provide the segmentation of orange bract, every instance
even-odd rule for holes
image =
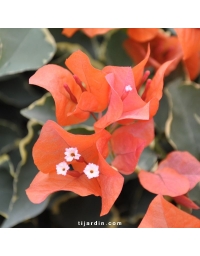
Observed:
[[[200,29],[192,28],[176,28],[175,30],[177,34],[180,44],[182,48],[183,54],[183,59],[190,76],[190,80],[194,80],[200,72]]]
[[[195,28],[176,28],[175,31],[177,34],[177,36],[171,36],[167,33],[161,30],[149,29],[142,28],[144,29],[128,29],[127,33],[129,37],[124,43],[125,49],[130,56],[134,61],[134,62],[139,63],[144,57],[147,51],[146,49],[149,42],[151,50],[150,57],[146,66],[151,66],[157,69],[164,63],[169,60],[176,59],[167,69],[166,74],[167,75],[176,68],[177,64],[183,59],[185,65],[189,73],[190,79],[194,80],[200,72],[200,30]]]
[[[65,36],[70,37],[74,35],[74,33],[78,31],[79,30],[80,30],[89,37],[91,38],[98,35],[104,34],[111,30],[111,28],[64,28],[62,32]]]
[[[65,28],[62,30],[62,34],[68,37],[72,37],[78,30],[81,30],[78,28]]]
[[[134,123],[130,125],[123,126],[115,130],[111,137],[111,146],[112,150],[115,155],[113,162],[112,160],[112,165],[116,167],[118,170],[120,172],[127,175],[133,173],[140,156],[144,148],[151,143],[154,137],[154,124],[153,119],[146,121],[139,121]]]
[[[103,71],[106,75],[106,79],[111,88],[111,92],[109,104],[108,109],[105,115],[94,124],[96,130],[102,129],[111,124],[115,122],[119,122],[122,124],[128,124],[133,122],[133,120],[148,120],[156,114],[159,104],[159,100],[162,98],[163,82],[164,75],[169,66],[171,66],[175,60],[168,61],[161,65],[150,83],[146,85],[142,98],[138,93],[137,89],[138,90],[141,84],[143,71],[149,55],[149,47],[148,51],[144,59],[138,65],[133,68],[129,67],[124,67],[108,66],[103,69]],[[126,87],[131,88],[131,91],[126,91]],[[137,86],[135,83],[136,80]]]
[[[110,89],[108,84],[105,78],[105,76],[104,72],[93,67],[90,63],[90,61],[86,54],[85,54],[79,50],[75,52],[65,61],[66,66],[70,69],[70,71],[80,79],[88,93],[92,94],[93,97],[97,103],[97,107],[96,105],[94,109],[90,111],[97,112],[102,111],[107,107],[109,99],[109,95]],[[83,110],[87,108],[88,104],[90,104],[90,101],[85,102],[85,100],[82,105],[79,107]]]
[[[154,116],[157,112],[159,106],[159,102],[162,97],[163,92],[164,78],[165,75],[168,68],[175,62],[176,62],[176,59],[173,60],[169,61],[168,61],[161,65],[154,76],[151,82],[148,86],[146,86],[142,96],[142,98],[145,102],[149,103],[149,114],[150,118]]]
[[[148,43],[147,52],[143,60],[136,65],[132,68],[133,73],[135,82],[135,85],[138,91],[139,87],[140,89],[142,78],[144,73],[144,69],[148,61],[150,54],[150,46]]]
[[[101,112],[106,108],[108,103],[109,87],[108,83],[107,83],[103,73],[99,70],[94,68],[90,63],[89,58],[85,54],[80,51],[77,51],[70,56],[66,61],[66,63],[76,76],[78,75],[80,80],[81,78],[84,85],[78,84],[74,77],[68,70],[56,65],[50,64],[42,67],[30,78],[29,83],[37,85],[44,88],[49,91],[52,95],[54,99],[56,107],[56,114],[57,120],[60,125],[67,125],[80,123],[88,119],[90,112]]]
[[[193,216],[179,209],[170,203],[165,200],[162,196],[158,195],[153,200],[149,206],[147,212],[141,222],[138,228],[199,228],[200,226],[200,220]]]
[[[158,169],[159,170],[160,170],[167,167],[171,168],[175,170],[180,174],[187,178],[190,184],[189,190],[190,190],[195,187],[195,186],[200,180],[200,162],[193,156],[188,152],[174,151],[173,151],[159,164]]]
[[[103,130],[101,132],[91,135],[75,135],[67,132],[54,122],[49,120],[43,127],[39,138],[35,144],[33,150],[33,155],[34,163],[40,171],[32,182],[30,186],[26,191],[29,198],[33,203],[39,203],[52,193],[60,190],[71,191],[82,196],[86,196],[91,194],[102,197],[102,208],[101,215],[107,214],[120,193],[123,185],[123,177],[106,162],[105,158],[108,154],[108,149],[107,145],[110,135],[107,131]],[[84,160],[70,162],[73,168],[73,170],[67,172],[66,176],[56,174],[56,165],[64,160],[64,156],[65,148],[76,147],[79,153]],[[86,166],[86,163],[93,163],[99,166],[99,170],[100,172],[99,177],[90,179],[87,178],[83,171]]]
[[[158,34],[159,30],[158,28],[129,28],[127,31],[128,36],[132,39],[139,42],[143,42],[148,41],[152,39]]]
[[[180,43],[183,51],[183,59],[185,60],[189,58],[200,51],[200,29],[192,28],[176,28],[175,30],[176,32]]]
[[[184,206],[191,209],[199,209],[200,207],[196,204],[189,198],[185,195],[180,195],[182,196],[173,197],[173,199],[176,203]]]
[[[137,41],[130,38],[126,40],[125,39],[124,45],[125,49],[130,56],[134,61],[134,62],[139,63],[144,57],[145,56],[148,43],[150,44],[150,46],[151,52],[150,57],[146,66],[149,67],[153,66],[157,70],[160,66],[162,64],[169,60],[176,59],[168,68],[165,75],[168,75],[171,71],[175,69],[182,57],[182,53],[180,44],[178,38],[174,36],[170,36],[166,33],[160,30],[158,34],[157,32],[154,37],[151,38],[151,40],[141,43]]]
[[[191,208],[197,209],[199,207],[191,201],[186,195],[200,180],[200,162],[188,152],[173,151],[162,161],[160,163],[157,170],[153,174],[146,171],[141,171],[138,176],[141,184],[144,188],[151,192],[156,194],[167,195],[173,197],[176,202],[185,206]]]
[[[138,177],[141,184],[144,188],[151,192],[156,194],[167,195],[173,197],[175,197],[187,193],[189,189],[189,182],[186,177],[183,176],[173,169],[172,168],[168,168],[166,167],[159,171],[160,170],[158,170],[153,173],[142,170],[139,173]]]
[[[124,120],[129,122],[133,122],[133,119],[148,120],[149,118],[149,104],[143,101],[139,95],[136,89],[133,74],[131,67],[120,67],[108,66],[103,69],[106,75],[106,79],[109,84],[111,88],[111,92],[109,105],[106,114],[100,119],[94,125],[97,130],[104,128],[110,124],[119,121]],[[130,86],[131,90],[126,92],[126,86]]]

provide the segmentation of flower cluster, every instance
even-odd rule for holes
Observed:
[[[88,163],[83,171],[89,179],[100,176],[99,175],[99,166],[92,163]],[[79,160],[80,158],[81,156],[78,152],[77,148],[72,148],[72,147],[70,148],[66,148],[65,151],[65,159],[67,162],[71,162],[74,160]],[[70,168],[70,167],[65,161],[56,165],[57,174],[60,174],[65,176]],[[81,161],[86,162],[82,156],[82,160],[79,161]]]
[[[49,91],[55,102],[57,123],[52,121],[47,121],[42,128],[39,138],[33,148],[33,156],[35,164],[39,171],[26,192],[30,200],[34,203],[39,203],[46,199],[52,193],[60,190],[71,191],[82,196],[93,195],[102,197],[102,206],[101,215],[107,214],[118,197],[123,187],[123,176],[133,173],[142,152],[154,139],[154,124],[153,119],[158,109],[163,89],[163,80],[167,72],[173,70],[183,55],[180,51],[180,45],[175,38],[166,39],[164,34],[157,29],[149,29],[148,33],[142,33],[139,28],[134,31],[138,33],[140,42],[133,49],[139,49],[138,53],[130,51],[135,40],[133,30],[129,29],[127,34],[131,37],[125,44],[126,48],[134,58],[138,58],[138,64],[133,67],[106,66],[101,70],[95,68],[91,65],[89,57],[80,50],[73,52],[65,61],[67,69],[53,64],[49,64],[42,67],[30,78],[30,84],[39,86]],[[150,182],[145,182],[149,179],[153,180],[156,186],[152,185],[149,190],[155,189],[155,193],[174,197],[185,194],[189,189],[189,181],[168,166],[154,174],[141,171],[138,177],[144,187],[149,187]],[[144,69],[150,62],[158,63],[152,59],[154,54],[153,39],[161,42],[169,40],[175,46],[168,56],[167,60],[161,59],[158,65],[154,65],[157,69],[154,75],[150,80],[150,71]],[[80,124],[86,121],[90,116],[94,118],[93,128],[93,135],[76,135],[66,131],[62,126]],[[178,192],[175,188],[169,189],[161,186],[158,180],[159,175],[166,177],[170,176],[178,179],[183,183]],[[66,29],[63,34],[70,32]],[[107,158],[113,159],[108,163]],[[178,35],[183,32],[177,30]],[[70,33],[75,33],[76,29]]]
[[[157,69],[165,62],[174,58],[177,60],[167,69],[166,75],[175,69],[180,61],[182,60],[185,67],[191,80],[193,80],[198,76],[200,68],[200,46],[199,42],[200,38],[200,30],[196,28],[178,28],[174,29],[174,36],[170,36],[169,33],[157,28],[153,28],[145,29],[139,28],[137,29],[129,28],[127,32],[129,38],[124,42],[124,46],[127,52],[130,56],[136,63],[140,62],[143,58],[145,54],[148,43],[151,47],[151,55],[148,62],[148,65]]]

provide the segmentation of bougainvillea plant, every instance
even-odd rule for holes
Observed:
[[[0,212],[3,218],[1,227],[9,227],[23,224],[24,220],[43,219],[43,215],[47,214],[53,227],[82,227],[96,225],[100,227],[119,227],[157,228],[200,227],[199,211],[200,199],[200,136],[199,132],[200,118],[199,102],[200,94],[200,30],[192,28],[173,29],[145,28],[114,29],[108,28],[63,28],[65,29],[34,30],[40,35],[37,40],[46,45],[41,52],[44,56],[35,56],[34,61],[39,64],[27,69],[27,62],[22,69],[17,68],[15,57],[11,57],[12,75],[7,64],[9,56],[5,51],[3,63],[0,67],[1,83],[0,93],[2,104],[9,104],[19,108],[22,121],[21,125],[27,124],[28,134],[20,134],[20,139],[16,137],[17,131],[10,120],[5,121],[6,117],[0,117],[2,121],[0,128],[10,140],[5,140],[1,150],[0,160],[2,187],[0,194],[5,195],[5,191],[9,191],[3,200]],[[17,95],[8,93],[5,84],[14,84],[16,80],[20,85],[24,80],[27,88],[16,89],[20,94],[25,92],[28,101],[23,105],[17,105]],[[3,35],[2,42],[4,46],[8,34],[16,31],[7,29],[1,29]],[[13,53],[18,53],[17,46],[13,45]],[[11,140],[11,134],[15,139]],[[45,59],[45,63],[40,63]]]

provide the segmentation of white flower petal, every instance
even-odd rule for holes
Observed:
[[[126,92],[131,91],[132,91],[132,89],[131,85],[127,85],[126,87],[125,85],[125,90]]]
[[[62,162],[57,165],[56,166],[57,174],[60,175],[64,175],[65,176],[67,172],[70,168],[68,164],[66,162]]]
[[[86,175],[88,178],[89,179],[96,177],[100,176],[99,175],[99,166],[92,163],[89,163],[85,168],[83,171]]]
[[[78,160],[79,159],[81,155],[79,154],[78,153],[78,149],[76,148],[70,147],[72,148],[67,148],[65,149],[65,153],[63,153],[67,156],[65,156],[65,160],[68,162],[70,162],[74,159]]]

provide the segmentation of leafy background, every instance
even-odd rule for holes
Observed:
[[[50,94],[43,89],[36,86],[29,85],[29,79],[39,67],[48,63],[53,63],[65,67],[64,63],[66,58],[74,51],[80,49],[90,56],[91,62],[96,68],[101,68],[107,65],[134,66],[133,62],[123,48],[123,41],[127,38],[126,29],[115,29],[102,36],[97,36],[91,39],[79,30],[71,39],[61,34],[62,28],[39,29],[35,28],[28,29],[0,29],[0,222],[1,228],[15,227],[32,228],[81,228],[77,222],[82,220],[112,222],[122,221],[122,226],[109,226],[113,228],[137,228],[155,195],[147,191],[141,186],[135,173],[125,177],[125,182],[122,192],[108,215],[99,218],[101,203],[100,198],[93,196],[81,197],[71,192],[56,192],[44,202],[38,205],[32,204],[26,196],[25,191],[38,171],[33,162],[32,155],[32,148],[39,135],[42,126],[48,119],[55,120],[54,102]],[[156,136],[153,144],[145,149],[138,163],[138,167],[151,171],[168,153],[174,150],[186,150],[200,160],[200,135],[199,131],[200,119],[199,99],[200,93],[199,77],[193,82],[187,84],[181,63],[165,80],[165,86],[159,109],[154,119],[155,123]],[[87,120],[84,124],[66,128],[73,133],[91,134],[91,120]],[[190,193],[190,198],[200,205],[200,187],[199,183]],[[200,210],[193,210],[191,214],[200,218]],[[98,225],[94,227],[103,228],[107,226]]]

